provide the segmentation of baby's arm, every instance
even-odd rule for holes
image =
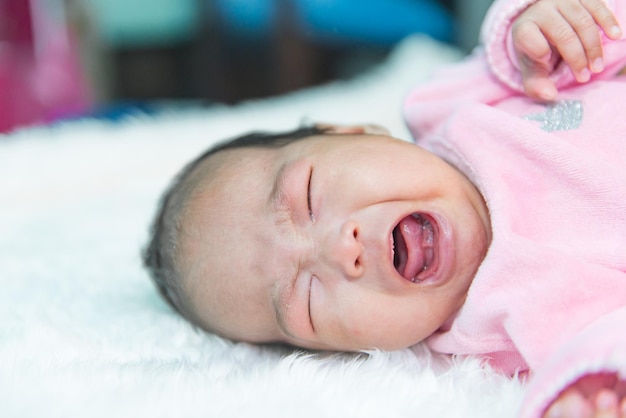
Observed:
[[[521,417],[526,418],[551,417],[572,418],[576,417],[615,418],[626,417],[623,410],[626,393],[626,333],[622,332],[626,323],[626,305],[600,317],[562,345],[550,358],[535,369],[535,375],[531,380],[522,408]]]
[[[600,28],[609,39],[618,40],[622,33],[618,22],[613,13],[602,0],[541,0],[528,7],[515,21],[512,28],[512,41],[519,64],[522,77],[524,90],[529,97],[540,100],[554,100],[557,95],[556,85],[549,77],[557,62],[561,59],[569,66],[578,82],[588,82],[592,72],[597,73],[604,69],[602,42]]]

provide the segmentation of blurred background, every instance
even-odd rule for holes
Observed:
[[[420,33],[469,51],[477,44],[480,21],[492,0],[0,0],[0,132],[7,132],[17,127],[87,116],[115,119],[136,111],[151,112],[166,108],[240,102],[249,99],[273,96],[338,79],[349,79],[383,61],[396,44],[411,34]]]

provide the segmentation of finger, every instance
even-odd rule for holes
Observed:
[[[620,413],[618,407],[619,401],[617,395],[614,391],[608,389],[604,389],[599,391],[595,398],[594,402],[596,409],[595,413],[594,418],[620,418]]]
[[[555,100],[557,96],[557,89],[550,77],[550,68],[546,65],[542,63],[538,63],[525,56],[520,57],[520,69],[522,76],[524,90],[529,97],[535,100],[542,101],[548,101]]]
[[[560,14],[556,17],[548,24],[540,25],[543,29],[544,34],[550,43],[556,47],[562,58],[570,68],[578,82],[585,82],[589,80],[591,75],[588,69],[588,63],[584,48],[578,35],[574,29],[565,18]]]
[[[523,80],[524,91],[528,97],[536,101],[543,102],[548,102],[556,100],[558,96],[558,91],[553,81],[548,76],[542,77],[532,76]]]
[[[554,65],[554,58],[558,57],[553,53],[550,45],[541,31],[535,22],[529,19],[525,19],[517,22],[513,29],[514,48],[517,52],[523,83],[524,91],[530,98],[540,101],[548,101],[556,99],[557,93],[556,87],[549,77]]]
[[[600,26],[608,38],[615,40],[620,39],[622,35],[621,26],[613,13],[607,6],[603,0],[581,0],[581,3],[593,17],[596,23]]]
[[[620,404],[620,418],[626,418],[626,398],[623,398]]]
[[[561,14],[574,30],[583,48],[588,64],[588,68],[595,73],[600,72],[604,69],[603,59],[602,42],[600,34],[600,30],[593,15],[580,2],[567,2],[560,6]]]
[[[514,25],[512,29],[513,41],[514,46],[519,55],[523,55],[536,62],[546,62],[550,60],[552,53],[551,47],[538,25],[532,19],[519,19]]]
[[[561,418],[565,417],[576,418],[593,418],[593,407],[581,393],[575,389],[571,388],[562,393],[559,397],[548,409],[544,414],[542,418]]]

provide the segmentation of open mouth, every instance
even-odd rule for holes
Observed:
[[[430,219],[420,214],[413,214],[403,218],[393,230],[392,234],[393,244],[393,262],[394,266],[400,275],[410,282],[418,283],[431,276],[436,267],[436,253],[435,249],[436,237],[433,225]]]

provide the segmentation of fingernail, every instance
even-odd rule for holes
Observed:
[[[611,393],[605,392],[600,392],[596,398],[596,405],[599,410],[604,411],[612,410],[617,406],[615,402],[616,401],[615,397]]]
[[[617,39],[621,39],[622,35],[622,31],[620,27],[618,26],[614,26],[610,28],[609,32],[612,38]]]
[[[582,83],[589,81],[591,75],[588,69],[586,68],[582,70],[581,70],[578,75],[577,80]]]
[[[553,88],[544,88],[539,91],[539,97],[543,100],[548,101],[553,100],[555,99],[557,95],[557,91]]]
[[[598,58],[594,60],[592,64],[591,69],[593,72],[598,73],[602,71],[604,67],[604,64],[602,58]]]
[[[561,418],[563,415],[563,410],[562,405],[558,404],[555,404],[551,407],[550,408],[546,416],[546,418]]]

